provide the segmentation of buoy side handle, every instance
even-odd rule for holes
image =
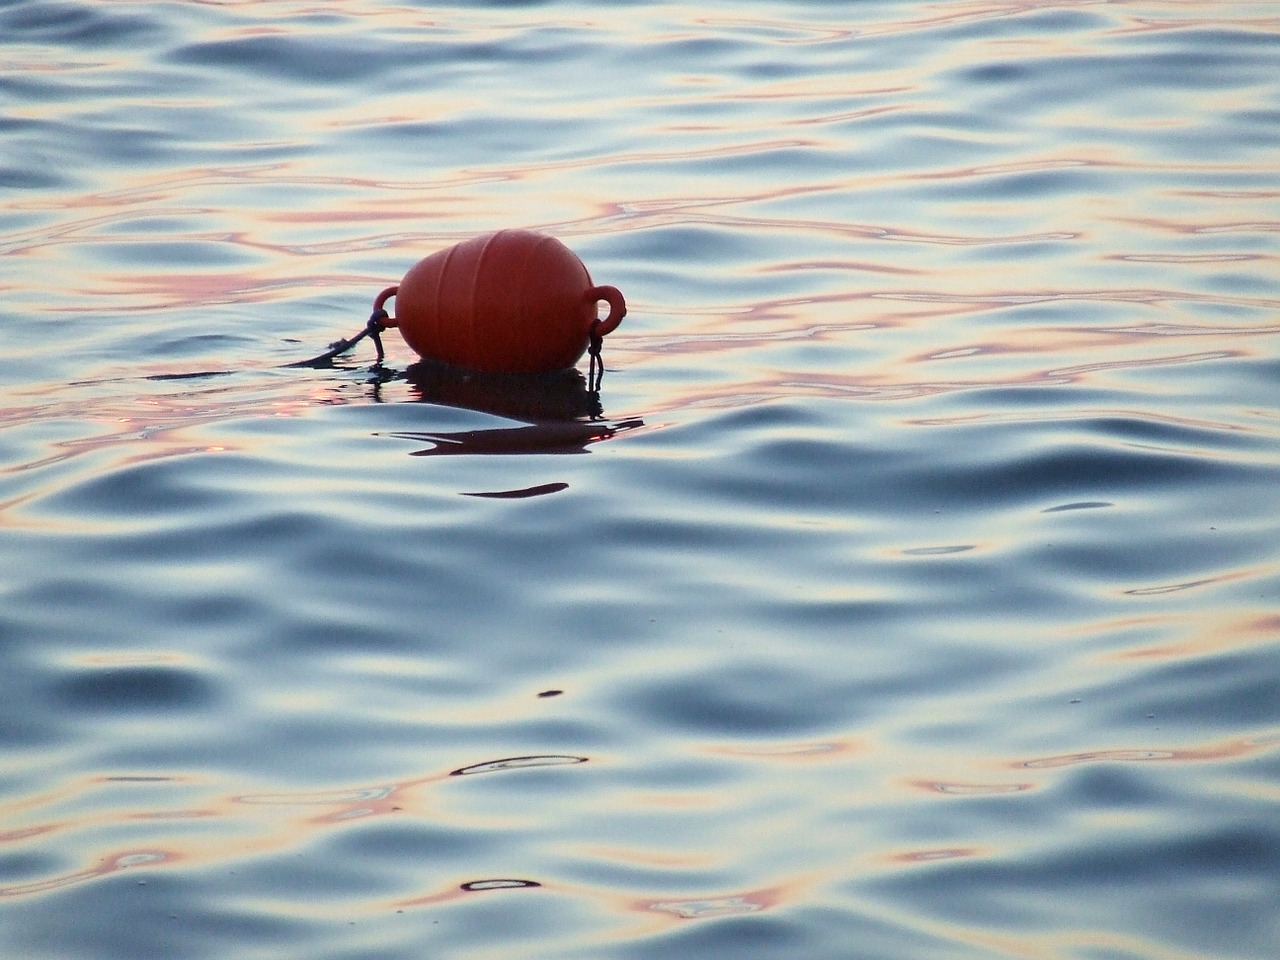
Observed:
[[[374,301],[374,313],[381,311],[385,312],[385,303],[390,299],[396,296],[398,290],[398,286],[393,286],[385,289],[378,294]],[[398,326],[395,316],[385,316],[382,320],[382,326],[390,328]]]
[[[609,304],[610,308],[608,315],[602,320],[596,320],[592,328],[592,334],[597,337],[602,337],[610,333],[617,328],[626,314],[626,308],[624,296],[617,288],[609,285],[593,286],[586,291],[585,296],[588,302],[598,302],[603,300]]]

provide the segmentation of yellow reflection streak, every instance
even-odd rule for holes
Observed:
[[[1103,656],[1104,660],[1124,661],[1133,660],[1175,660],[1214,655],[1230,651],[1272,644],[1280,642],[1280,615],[1271,610],[1240,611],[1225,619],[1219,614],[1202,615],[1190,630],[1185,627],[1186,616],[1182,614],[1175,617],[1129,619],[1092,625],[1086,632],[1095,634],[1112,633],[1158,623],[1172,627],[1182,627],[1181,638],[1110,651]],[[1259,575],[1262,571],[1248,571],[1237,576],[1218,578],[1208,582],[1220,582]]]

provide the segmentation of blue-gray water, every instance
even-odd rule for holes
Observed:
[[[119,2],[9,0],[0,9],[0,956],[43,960],[521,958],[1275,959],[1280,942],[1280,10],[1275,3],[1110,2],[631,3]],[[474,234],[516,225],[556,234],[630,301],[597,398],[575,377],[514,390],[423,375],[393,332],[382,376],[365,344],[331,370],[283,368],[362,328],[373,297],[419,258]]]

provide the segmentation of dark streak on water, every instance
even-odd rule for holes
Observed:
[[[15,0],[0,11],[0,726],[0,955],[27,958],[809,958],[1275,958],[1280,931],[1280,180],[1280,21],[1266,4],[1151,2],[597,4],[157,3]],[[477,377],[415,361],[390,333],[385,369],[362,346],[327,369],[286,368],[361,326],[373,296],[421,257],[473,234],[512,225],[555,233],[628,297],[630,316],[606,342],[600,393],[576,370],[531,381]]]

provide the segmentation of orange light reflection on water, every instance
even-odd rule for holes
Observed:
[[[1137,619],[1099,624],[1089,632],[1115,632],[1122,629],[1158,624],[1170,632],[1169,628],[1184,627],[1175,633],[1176,638],[1114,651],[1106,654],[1102,659],[1119,661],[1138,660],[1173,660],[1214,655],[1229,651],[1280,643],[1280,615],[1270,610],[1238,611],[1225,617],[1217,613],[1202,615],[1190,629],[1185,628],[1186,616]],[[1257,577],[1260,583],[1266,571],[1250,570],[1230,579],[1251,579]],[[1275,576],[1280,571],[1270,570],[1270,575]]]
[[[193,377],[191,383],[212,379],[219,386],[191,387],[179,393],[158,390],[144,375],[131,375],[115,380],[67,385],[58,384],[24,395],[34,405],[0,409],[0,429],[52,423],[76,423],[80,435],[44,442],[42,456],[0,469],[16,479],[30,477],[27,489],[0,502],[0,528],[68,529],[83,533],[94,525],[84,518],[52,520],[39,516],[39,500],[90,475],[167,457],[219,454],[250,449],[254,442],[243,433],[218,432],[216,442],[192,435],[205,428],[242,418],[303,416],[318,405],[347,401],[337,393],[340,385],[328,381],[281,379],[267,386],[257,382],[248,388],[220,385],[229,371],[213,371],[206,377]],[[133,389],[120,388],[124,382],[133,382]]]
[[[1019,769],[1050,769],[1098,763],[1157,762],[1188,762],[1195,763],[1242,759],[1275,749],[1277,744],[1267,739],[1237,738],[1198,747],[1174,748],[1144,747],[1094,750],[1018,761],[1009,765]]]
[[[451,772],[443,771],[399,782],[351,790],[205,797],[201,806],[181,808],[130,807],[127,802],[95,813],[81,813],[72,818],[41,821],[0,834],[0,844],[20,844],[61,834],[115,833],[124,824],[205,821],[209,826],[204,837],[185,830],[144,848],[98,854],[94,865],[24,883],[0,886],[0,899],[21,898],[84,882],[127,868],[216,863],[302,846],[311,841],[317,832],[350,822],[407,811],[427,816],[431,804],[414,793],[420,788],[449,779]],[[138,779],[99,777],[71,782],[59,790],[0,809],[5,820],[28,816],[44,808],[84,802],[86,797],[108,785],[124,790]],[[165,777],[165,785],[182,786],[183,777]],[[188,789],[199,785],[198,778],[189,778]]]
[[[846,761],[869,750],[870,741],[860,738],[843,738],[836,740],[806,741],[761,744],[746,743],[710,744],[702,748],[708,754],[748,760],[764,760],[789,764],[820,764]]]

